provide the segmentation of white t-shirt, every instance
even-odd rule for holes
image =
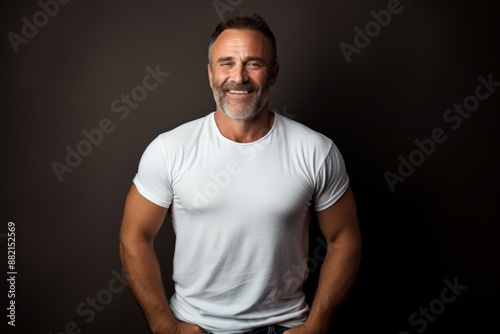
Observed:
[[[171,216],[176,239],[173,269],[175,293],[170,300],[170,306],[177,319],[198,325],[213,333],[241,333],[263,326],[275,324],[291,327],[305,323],[309,309],[301,288],[307,276],[308,229],[311,212],[326,209],[338,200],[349,186],[342,156],[332,141],[323,135],[276,113],[272,127],[264,137],[252,143],[240,143],[229,140],[219,132],[213,112],[204,117],[184,124],[157,137],[144,152],[134,182],[139,192],[147,199],[160,206],[171,209]]]

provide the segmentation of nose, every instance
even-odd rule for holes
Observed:
[[[248,81],[248,74],[245,67],[242,63],[239,63],[234,66],[233,67],[231,73],[231,80],[237,84],[241,84]]]

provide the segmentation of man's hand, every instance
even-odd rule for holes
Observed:
[[[314,331],[308,327],[306,326],[308,325],[304,324],[289,329],[283,332],[283,334],[315,334],[318,333]]]
[[[203,329],[196,325],[186,323],[182,322],[177,322],[175,326],[172,330],[163,332],[158,332],[158,334],[201,334],[203,333]]]

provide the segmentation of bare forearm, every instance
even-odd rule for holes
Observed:
[[[170,332],[169,329],[175,326],[176,320],[170,311],[163,287],[160,268],[153,246],[144,241],[132,241],[124,242],[122,241],[120,245],[121,258],[123,263],[129,284],[145,315],[154,334],[155,333],[165,333]]]
[[[328,330],[336,313],[348,294],[354,282],[358,269],[361,257],[360,246],[358,243],[353,244],[337,245],[333,243],[328,246],[328,252],[321,269],[318,286],[308,319],[305,324],[312,333],[325,334]]]

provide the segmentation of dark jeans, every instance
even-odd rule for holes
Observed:
[[[247,334],[282,334],[285,330],[289,329],[289,328],[277,325],[270,325],[272,326],[268,326],[256,329],[246,333]],[[208,332],[204,331],[204,334],[210,334],[210,332]]]

